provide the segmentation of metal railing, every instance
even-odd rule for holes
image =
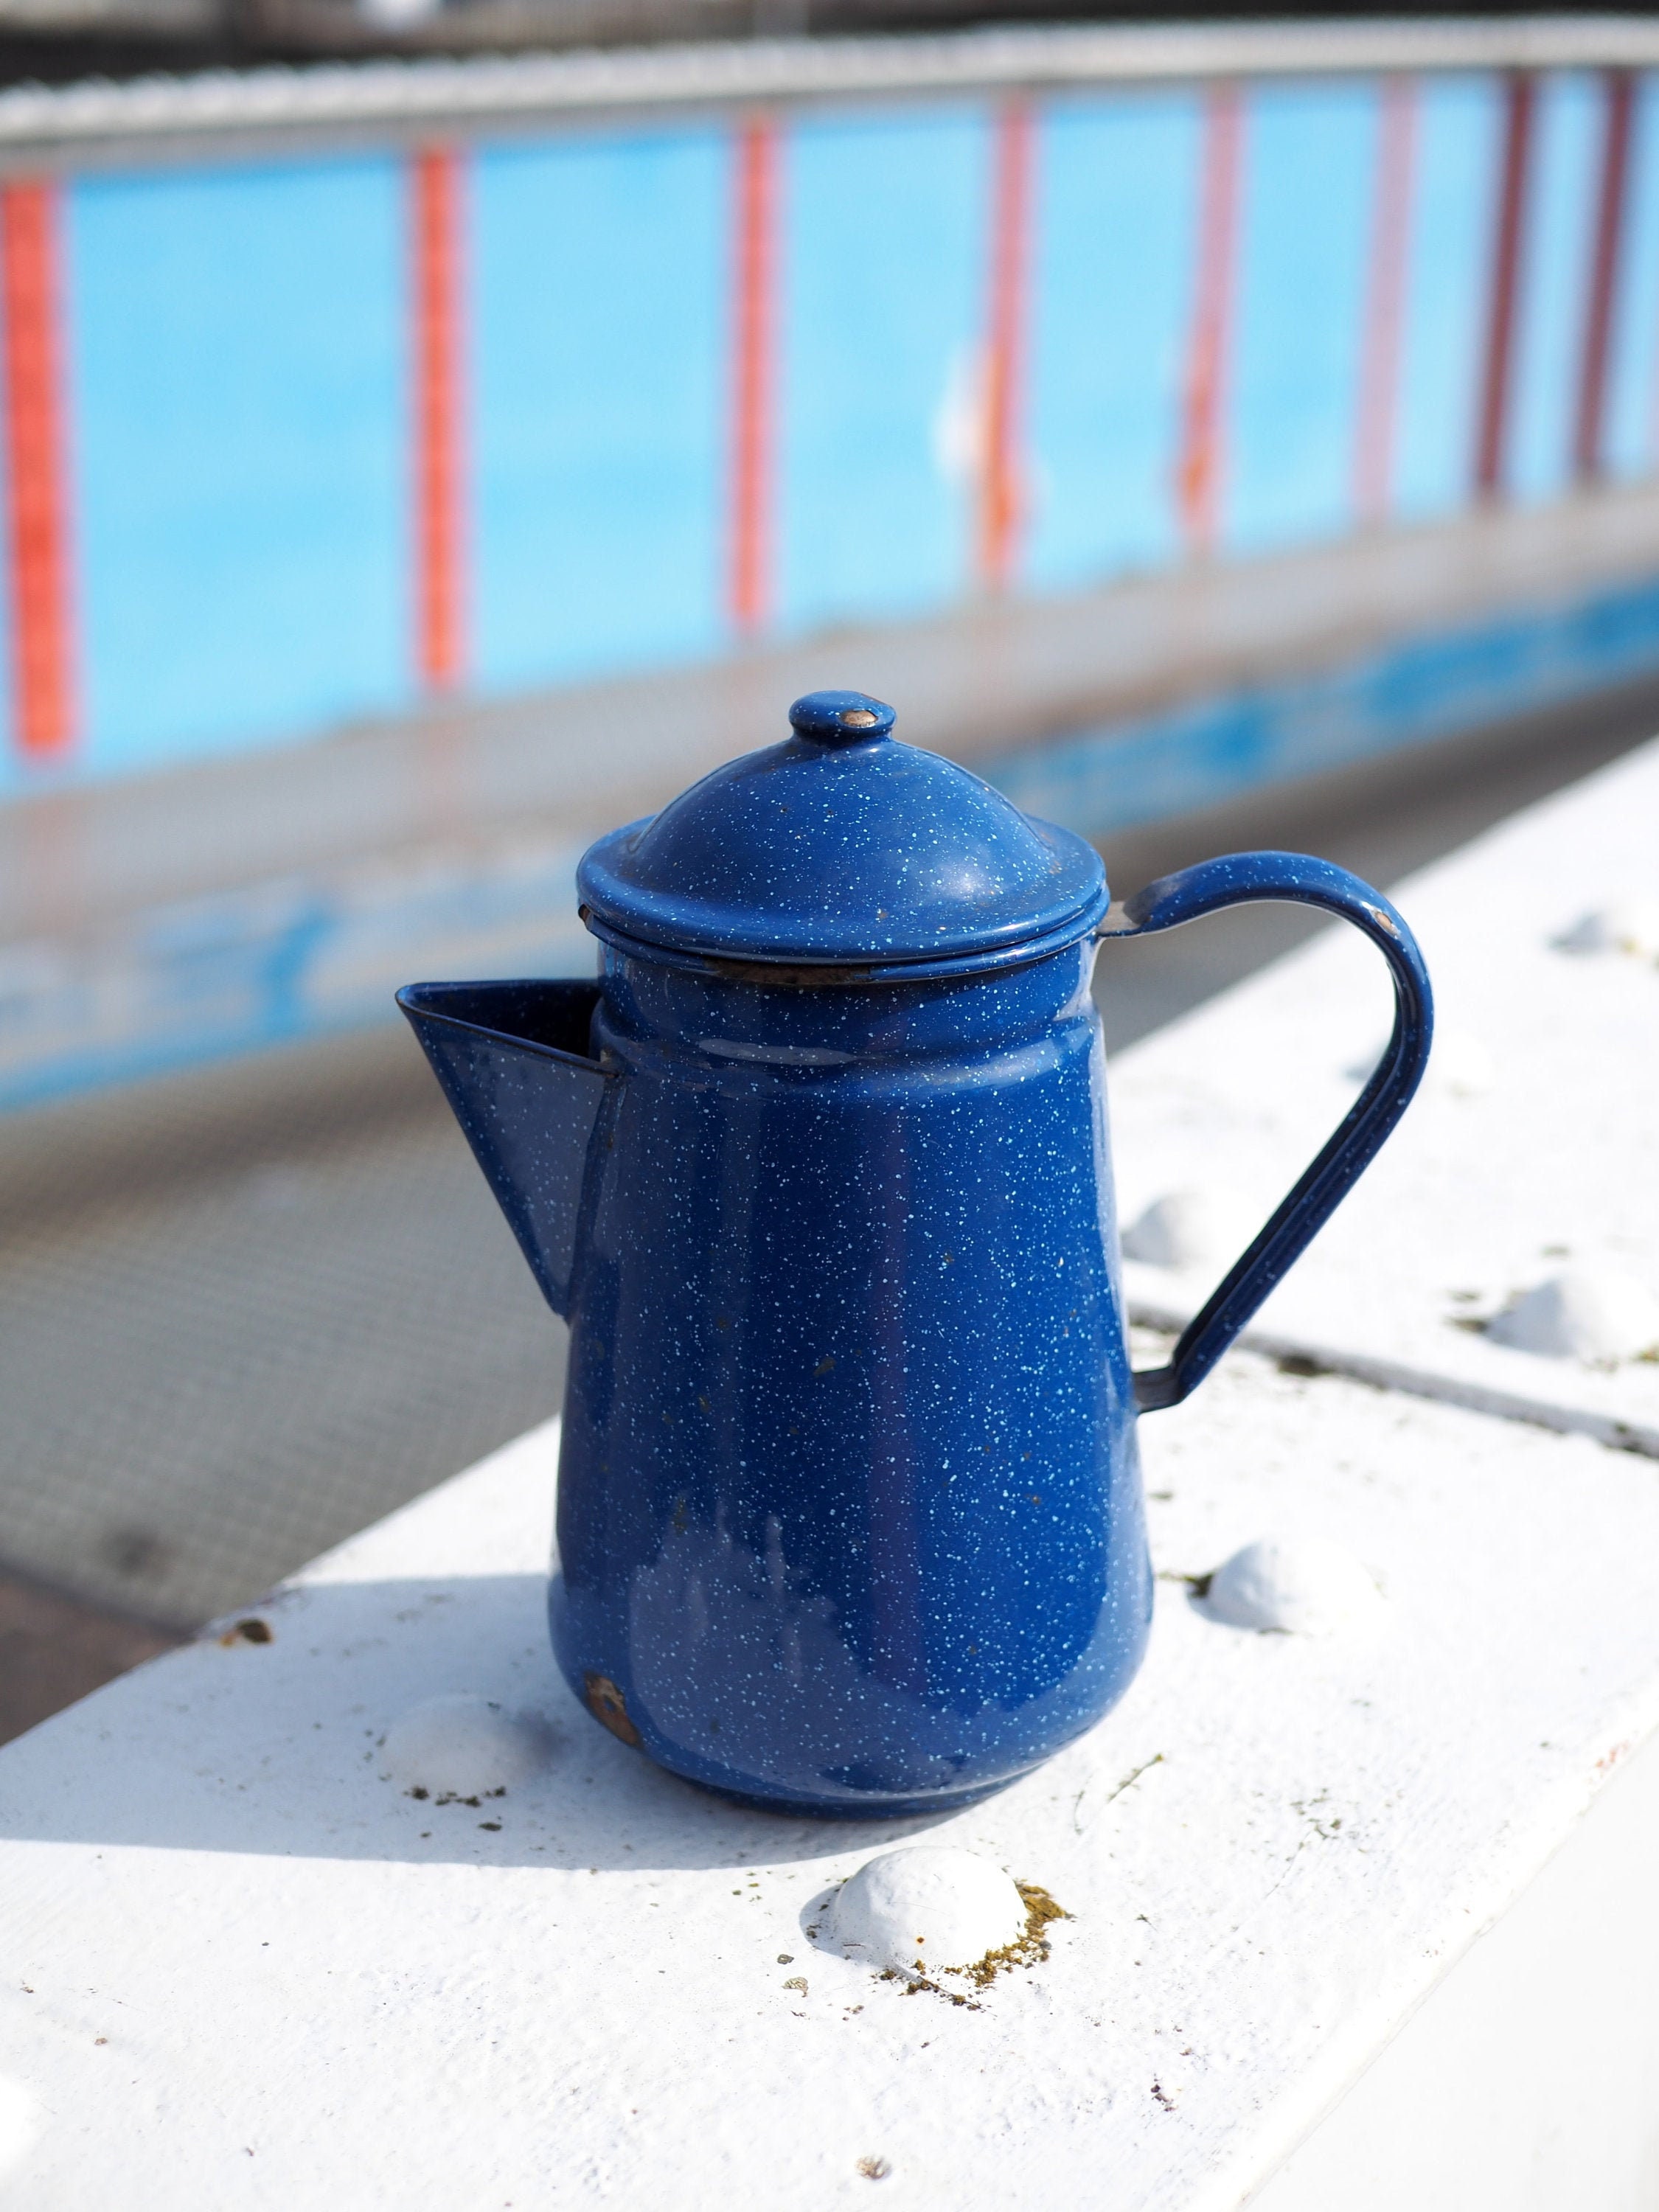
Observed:
[[[204,155],[449,131],[539,130],[575,122],[939,96],[1483,72],[1643,70],[1659,66],[1659,16],[1583,16],[992,28],[905,38],[760,40],[574,52],[267,68],[52,88],[21,85],[0,94],[0,164],[82,166]]]

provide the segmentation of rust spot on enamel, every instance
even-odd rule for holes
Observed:
[[[641,1735],[628,1712],[624,1695],[612,1680],[599,1673],[588,1672],[584,1674],[584,1698],[593,1716],[618,1739],[633,1747],[641,1747]]]

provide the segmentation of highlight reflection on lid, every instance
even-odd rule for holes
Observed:
[[[975,955],[998,965],[1018,947],[1043,948],[1085,933],[1104,912],[1109,897],[1100,855],[1074,834],[1025,815],[984,781],[955,763],[891,738],[894,709],[861,692],[826,690],[798,700],[790,710],[792,737],[720,767],[652,817],[610,834],[591,847],[577,872],[580,895],[595,932],[665,952],[796,965],[974,964]]]

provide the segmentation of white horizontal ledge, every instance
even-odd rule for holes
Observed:
[[[927,36],[708,42],[617,50],[270,68],[50,88],[23,86],[0,95],[0,161],[155,157],[216,143],[548,125],[620,114],[868,99],[1217,81],[1516,70],[1639,69],[1659,65],[1659,18],[1609,15],[1553,17],[994,28]]]
[[[461,2203],[613,2201],[724,2212],[730,2205],[855,2203],[878,2171],[912,2212],[1024,2212],[1036,2159],[1056,2197],[1128,2212],[1234,2212],[1361,2071],[1482,1926],[1497,1921],[1659,1717],[1650,1586],[1659,1500],[1649,1467],[1590,1443],[1330,1381],[1308,1383],[1243,1357],[1144,1431],[1158,1604],[1146,1668],[1117,1712],[1047,1765],[987,1804],[937,1822],[811,1824],[750,1812],[672,1781],[592,1724],[553,1674],[544,1611],[555,1433],[550,1425],[350,1542],[252,1615],[123,1680],[0,1752],[0,1936],[13,1969],[0,1993],[0,2172],[20,2212],[111,2198],[128,2212],[284,2202],[443,2212]],[[879,1853],[919,1842],[969,1850],[1063,1905],[1048,1960],[1000,1979],[974,2011],[893,1985],[813,1937],[826,1893]],[[1341,1547],[1384,1593],[1365,1633],[1254,1634],[1189,1602],[1190,1581],[1258,1539]],[[512,1725],[505,1771],[453,1774],[411,1796],[408,1736],[435,1700]],[[1632,2140],[1628,2106],[1599,2131]]]
[[[1451,1405],[1497,1419],[1513,1421],[1566,1435],[1583,1436],[1608,1449],[1659,1460],[1659,1427],[1522,1390],[1506,1389],[1428,1366],[1370,1354],[1351,1346],[1250,1326],[1235,1340],[1238,1346],[1307,1373],[1344,1376],[1382,1389]],[[1133,1324],[1176,1337],[1194,1316],[1188,1307],[1132,1296],[1126,1302]]]

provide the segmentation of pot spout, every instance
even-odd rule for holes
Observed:
[[[597,982],[526,980],[494,982],[442,982],[410,985],[396,994],[550,1307],[562,1317],[569,1314],[578,1231],[589,1150],[607,1093],[620,1081],[588,1055],[589,1025],[600,991]]]

